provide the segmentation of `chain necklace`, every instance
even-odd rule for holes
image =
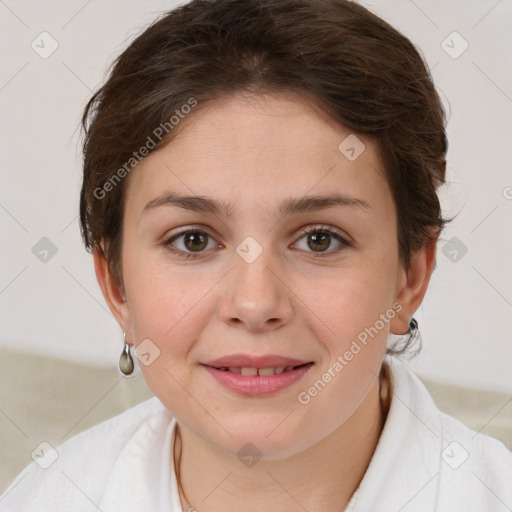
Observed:
[[[175,471],[180,502],[184,505],[183,509],[187,512],[198,512],[195,508],[190,505],[185,496],[181,483],[180,469],[181,455],[181,437],[179,431],[178,425],[175,426],[176,430],[174,438],[173,454],[174,460]],[[379,437],[382,432],[387,416],[389,410],[391,395],[389,391],[390,387],[390,380],[387,368],[383,365],[379,376],[380,388],[380,394],[379,398],[381,415],[381,421]],[[177,453],[176,446],[178,437],[180,446],[179,455],[177,458]]]

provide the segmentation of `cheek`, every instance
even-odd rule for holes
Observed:
[[[215,307],[214,301],[222,299],[216,293],[222,286],[218,279],[226,270],[213,263],[211,268],[203,268],[200,272],[192,265],[170,265],[164,254],[158,250],[148,250],[131,243],[128,236],[124,245],[123,263],[126,289],[130,307],[131,326],[137,341],[147,338],[152,339],[163,350],[178,352],[187,350],[189,344],[198,339]],[[339,339],[350,340],[378,319],[392,304],[398,255],[396,246],[383,239],[361,258],[349,258],[350,264],[314,272],[300,273],[290,277],[290,287],[297,296],[299,307],[309,310],[310,319],[322,333],[319,339],[332,340],[335,345]]]
[[[315,286],[310,285],[312,281],[308,278],[300,295],[309,308],[318,315],[321,322],[317,320],[316,325],[324,324],[324,336],[319,337],[329,345],[330,352],[343,349],[345,345],[374,324],[379,319],[381,314],[386,314],[392,306],[394,297],[394,286],[397,266],[397,262],[392,250],[386,255],[374,258],[368,258],[349,268],[339,268],[327,278],[320,281],[315,281]],[[379,322],[384,338],[389,323],[383,329]]]
[[[125,268],[127,296],[129,297],[130,323],[136,345],[148,339],[156,346],[157,357],[147,365],[138,363],[148,387],[176,414],[186,414],[189,394],[200,395],[195,389],[190,367],[187,361],[190,352],[201,335],[206,320],[204,294],[214,283],[207,284],[205,278],[185,274],[175,269],[166,268],[161,262],[151,261],[147,254],[142,258],[138,258],[135,250],[126,259]],[[189,390],[185,394],[183,388]]]
[[[368,391],[375,383],[385,350],[390,324],[395,315],[393,304],[393,286],[397,263],[392,247],[388,253],[379,257],[379,264],[372,258],[348,269],[339,269],[336,278],[324,281],[323,291],[318,287],[309,290],[307,301],[313,312],[318,313],[318,318],[310,324],[315,326],[316,336],[325,349],[326,355],[317,373],[303,384],[299,401],[309,411],[307,420],[313,429],[316,420],[321,416],[325,424],[325,432],[332,431],[350,416]],[[337,406],[331,407],[334,402]]]
[[[200,272],[191,265],[172,265],[162,252],[135,248],[131,251],[127,249],[125,263],[125,280],[130,312],[130,323],[136,343],[148,338],[156,345],[164,357],[160,358],[150,367],[140,369],[152,372],[165,365],[171,372],[184,376],[189,370],[187,366],[190,352],[196,344],[214,312],[214,290],[225,270],[216,267]]]
[[[200,304],[206,285],[200,277],[191,282],[190,278],[181,276],[179,272],[173,272],[172,275],[159,272],[157,267],[148,266],[144,269],[139,269],[132,273],[127,283],[127,292],[130,299],[130,317],[137,338],[145,337],[154,338],[156,343],[161,343],[164,339],[172,338],[179,342],[180,334],[186,325],[189,330],[189,337],[194,335],[189,329],[195,325],[200,332],[200,324],[190,322],[190,318],[197,316],[196,308],[200,309]],[[173,342],[172,346],[178,349],[180,345]]]

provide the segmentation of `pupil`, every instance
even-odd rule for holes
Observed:
[[[314,233],[310,235],[310,240],[318,247],[315,247],[321,251],[328,249],[329,245],[329,239],[330,235],[326,234],[316,233]],[[316,248],[310,245],[310,247],[314,249]],[[327,244],[324,243],[327,241]],[[323,242],[323,247],[322,245]]]
[[[191,250],[198,249],[202,249],[206,246],[205,242],[206,238],[203,234],[199,233],[190,233],[186,235],[185,242],[187,249]]]

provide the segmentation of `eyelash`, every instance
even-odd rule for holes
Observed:
[[[307,235],[312,234],[324,233],[334,238],[342,244],[336,249],[325,252],[318,252],[320,253],[310,252],[316,257],[325,257],[337,253],[345,247],[352,247],[353,243],[345,238],[341,234],[326,226],[322,225],[316,226],[309,226],[302,231],[298,239],[299,240]],[[192,259],[200,257],[204,251],[200,251],[195,253],[186,252],[180,249],[176,249],[172,247],[172,242],[184,235],[191,233],[201,233],[213,239],[211,235],[205,231],[196,228],[183,230],[173,235],[162,244],[175,254],[186,259]]]

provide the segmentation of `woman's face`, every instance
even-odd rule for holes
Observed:
[[[267,459],[293,455],[325,438],[347,420],[362,402],[375,380],[381,365],[391,321],[400,306],[396,301],[403,273],[399,264],[395,206],[373,142],[361,136],[357,139],[309,101],[290,93],[268,96],[229,96],[191,114],[183,129],[169,145],[145,158],[128,178],[123,228],[122,261],[126,302],[118,316],[129,342],[144,348],[137,351],[143,375],[152,391],[184,426],[222,451],[235,454],[250,441]],[[275,376],[270,367],[297,366],[304,362],[310,364]],[[294,360],[257,360],[262,356],[277,356]],[[228,360],[243,354],[248,360]],[[255,367],[268,367],[256,375]],[[231,370],[213,369],[230,365]],[[318,228],[316,234],[303,231]]]

